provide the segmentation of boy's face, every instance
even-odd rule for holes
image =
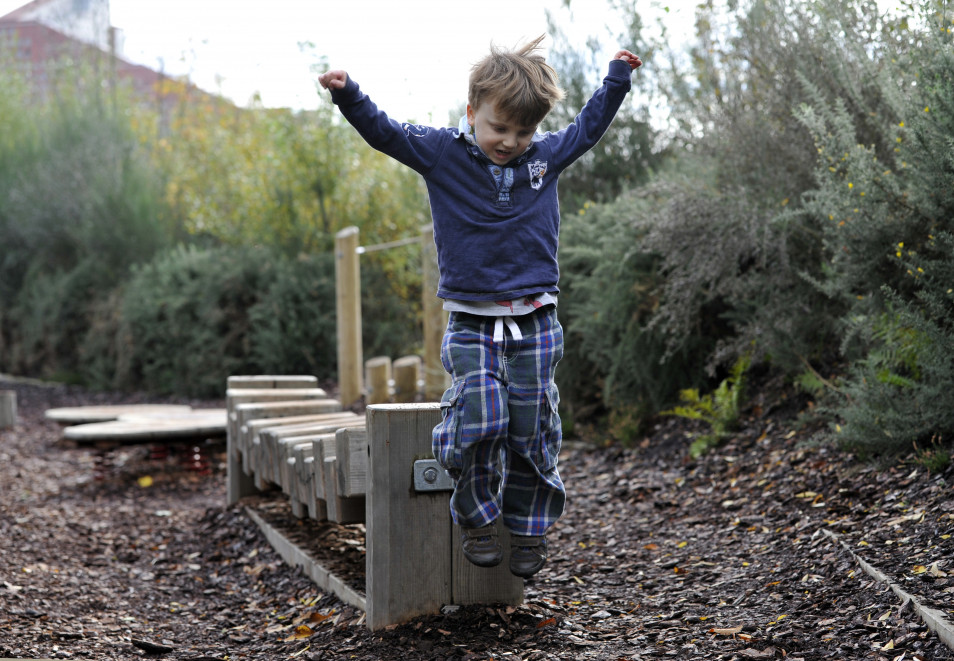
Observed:
[[[522,126],[513,121],[504,119],[502,115],[498,113],[495,102],[484,102],[479,108],[475,109],[468,103],[467,110],[467,118],[469,123],[473,128],[477,144],[488,157],[497,165],[504,165],[526,151],[536,130],[537,126]]]

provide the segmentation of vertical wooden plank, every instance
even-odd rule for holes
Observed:
[[[323,390],[312,386],[311,380],[315,377],[290,377],[288,382],[283,381],[281,377],[270,376],[258,377],[240,377],[230,376],[227,381],[227,385],[238,384],[237,388],[227,388],[226,393],[227,419],[227,504],[233,504],[244,496],[251,495],[265,486],[263,480],[258,476],[252,477],[254,464],[250,460],[251,443],[244,443],[241,435],[243,431],[240,423],[238,408],[241,404],[255,402],[259,403],[266,402],[308,400],[327,400],[327,393]],[[278,385],[291,385],[287,388],[269,387]],[[341,408],[334,401],[330,408]]]
[[[442,394],[449,384],[449,378],[441,362],[441,344],[448,317],[447,313],[442,308],[442,302],[436,295],[439,278],[436,247],[434,241],[432,224],[422,227],[421,243],[422,247],[422,304],[424,341],[423,364],[425,385],[424,394],[425,401],[440,401]]]
[[[0,393],[0,429],[12,427],[16,425],[17,419],[17,404],[16,391],[10,390],[2,390]]]
[[[413,461],[431,457],[431,431],[439,419],[439,403],[413,405],[397,404],[374,405],[367,408],[367,427],[370,441],[369,478],[367,501],[366,571],[367,623],[372,631],[422,614],[438,612],[442,605],[451,603],[450,565],[451,527],[446,492],[416,493],[413,487]]]
[[[378,404],[390,402],[391,359],[386,356],[377,356],[370,359],[366,362],[366,379],[367,387],[366,400],[367,404]]]
[[[412,355],[402,357],[394,361],[393,366],[394,390],[393,401],[397,403],[411,403],[417,400],[419,382],[422,362],[419,356]]]
[[[338,460],[338,492],[344,497],[361,496],[367,494],[367,480],[369,451],[367,429],[339,429],[336,433],[336,456]]]
[[[359,246],[358,237],[358,227],[347,227],[336,234],[335,244],[336,302],[336,323],[338,347],[338,375],[340,398],[343,405],[348,408],[362,397],[362,375],[363,361],[360,274],[360,265],[357,250]]]

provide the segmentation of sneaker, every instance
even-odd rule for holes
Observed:
[[[545,535],[533,536],[511,535],[510,572],[516,576],[524,578],[529,578],[539,571],[545,563],[547,558],[547,544]]]
[[[461,537],[463,554],[468,561],[479,567],[494,567],[502,561],[503,551],[498,541],[496,525],[492,523],[478,528],[461,528]]]

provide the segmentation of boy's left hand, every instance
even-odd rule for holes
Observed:
[[[613,59],[616,60],[622,60],[627,62],[631,68],[631,70],[635,70],[642,65],[642,62],[638,56],[629,51],[624,49],[617,52]]]

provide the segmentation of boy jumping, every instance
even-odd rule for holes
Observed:
[[[643,63],[627,49],[617,52],[602,83],[571,125],[556,133],[537,134],[537,127],[562,97],[556,73],[538,52],[543,36],[512,52],[495,48],[471,70],[466,115],[455,130],[394,122],[370,100],[344,70],[328,71],[318,81],[368,144],[418,172],[426,182],[432,214],[440,277],[437,294],[450,316],[442,343],[442,363],[453,379],[441,402],[442,420],[433,430],[433,455],[456,481],[450,504],[453,520],[461,526],[463,555],[475,565],[492,568],[504,559],[497,536],[496,520],[500,517],[511,534],[509,570],[525,579],[538,572],[547,559],[546,532],[564,512],[566,494],[557,466],[562,436],[554,371],[563,354],[563,332],[556,313],[559,272],[557,257],[560,220],[556,179],[567,167],[595,145],[608,128],[631,87],[631,73]]]

